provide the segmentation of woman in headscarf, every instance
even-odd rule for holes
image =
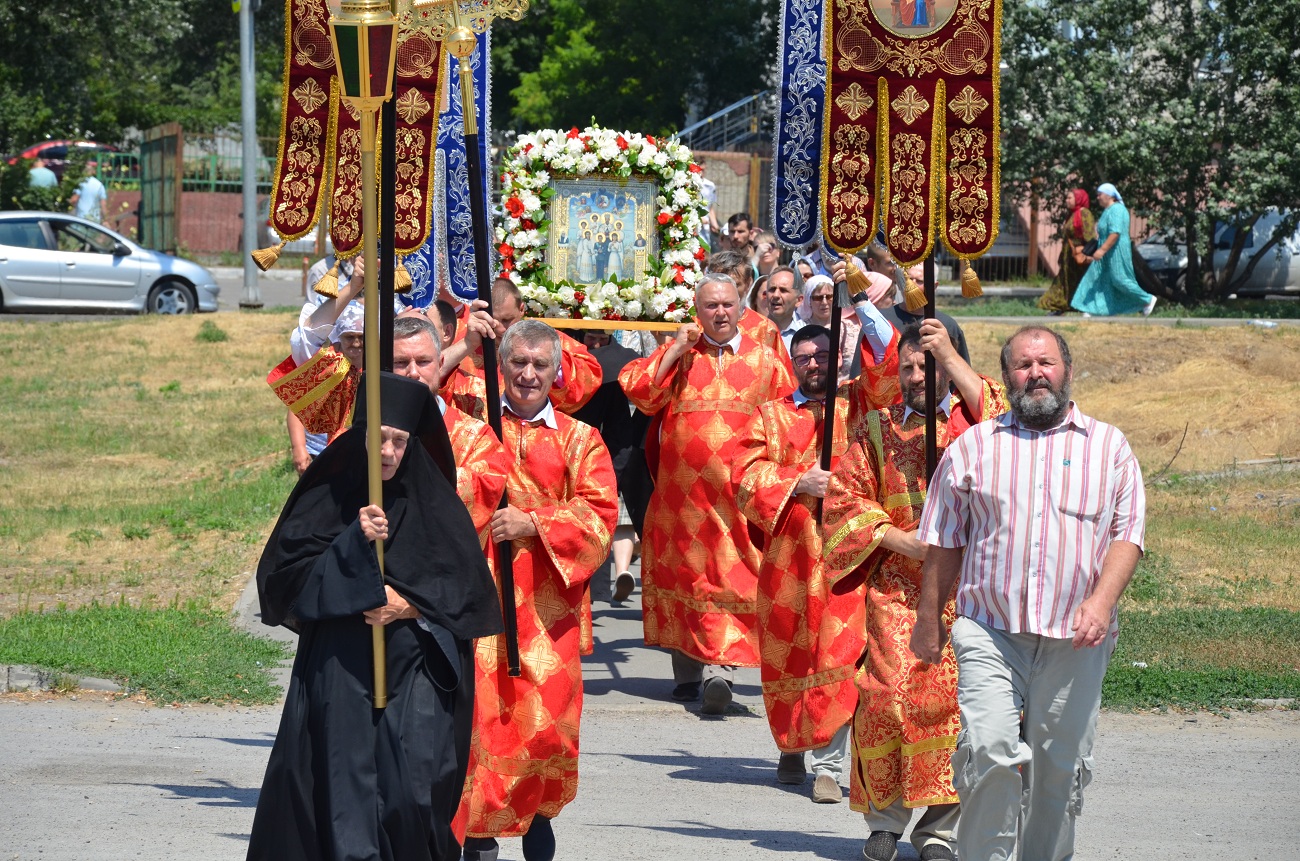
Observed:
[[[1108,316],[1141,312],[1145,317],[1150,314],[1156,303],[1156,297],[1142,290],[1135,277],[1129,233],[1130,218],[1119,191],[1109,182],[1098,187],[1098,199],[1104,210],[1097,227],[1100,244],[1091,258],[1097,265],[1090,265],[1080,281],[1070,305],[1087,316]]]
[[[300,634],[289,690],[257,806],[247,854],[248,861],[449,861],[461,855],[450,825],[461,797],[468,762],[473,710],[473,640],[503,630],[497,594],[470,517],[455,491],[455,467],[445,426],[424,383],[385,373],[382,380],[382,507],[369,502],[365,402],[366,374],[358,391],[354,426],[329,445],[304,473],[285,506],[260,561],[257,576],[263,623],[288,627]],[[373,707],[372,628],[385,625],[388,706]],[[384,568],[382,576],[371,541],[384,541]]]
[[[813,275],[804,284],[803,299],[797,310],[800,317],[808,323],[830,328],[831,312],[836,288],[830,277],[823,275]],[[847,288],[842,285],[838,288],[841,323],[839,382],[846,381],[861,328],[853,309],[853,304],[847,293]]]
[[[1089,194],[1083,188],[1077,188],[1067,193],[1067,205],[1072,209],[1059,234],[1062,241],[1057,274],[1037,305],[1055,316],[1070,310],[1070,302],[1080,281],[1089,265],[1090,259],[1084,252],[1085,244],[1097,239],[1096,219],[1089,208]]]

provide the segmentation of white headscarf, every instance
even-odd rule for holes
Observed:
[[[1097,192],[1100,194],[1105,194],[1111,197],[1118,202],[1123,202],[1123,199],[1116,187],[1110,183],[1103,183],[1098,187]]]
[[[330,341],[334,343],[340,343],[343,335],[349,333],[363,333],[364,314],[363,307],[360,303],[354,301],[349,303],[337,320],[331,331]]]
[[[814,274],[805,281],[802,301],[798,308],[798,315],[807,322],[811,322],[813,318],[812,297],[813,292],[820,286],[833,286],[832,279],[826,275]]]

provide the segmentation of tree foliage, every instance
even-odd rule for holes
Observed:
[[[225,2],[196,3],[179,0],[95,0],[56,11],[32,0],[15,0],[0,5],[0,152],[12,152],[47,138],[93,139],[112,144],[123,143],[131,130],[142,130],[164,121],[180,121],[189,130],[206,132],[240,120],[238,17]],[[267,134],[278,134],[278,84],[283,54],[283,6],[268,0],[256,15],[259,127]]]
[[[1300,73],[1300,1],[1286,0],[1042,0],[1004,4],[1003,73],[1004,187],[1023,198],[1034,192],[1050,203],[1061,199],[1063,190],[1080,184],[1091,189],[1104,180],[1117,184],[1131,210],[1146,217],[1188,251],[1188,276],[1176,300],[1191,302],[1224,298],[1246,277],[1245,267],[1235,266],[1250,226],[1269,207],[1291,211],[1273,237],[1256,237],[1256,244],[1277,241],[1294,230],[1300,211]],[[1216,273],[1211,264],[1217,223],[1237,227],[1229,266]]]
[[[499,22],[493,29],[494,124],[498,130],[524,131],[541,127],[585,126],[593,120],[604,126],[657,134],[681,129],[690,110],[705,115],[768,86],[767,78],[775,61],[778,3],[774,0],[729,0],[725,3],[701,3],[684,0],[540,0],[520,22]]]

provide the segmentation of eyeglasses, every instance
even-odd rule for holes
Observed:
[[[833,302],[833,295],[829,294],[823,295],[814,295],[810,298],[812,302],[822,302],[829,303]]]
[[[807,354],[796,356],[792,359],[794,366],[801,368],[807,367],[814,359],[819,367],[825,367],[829,364],[830,354],[828,351],[824,351],[811,354]]]

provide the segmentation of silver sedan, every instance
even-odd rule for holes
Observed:
[[[66,214],[18,211],[0,212],[0,309],[16,311],[60,310],[77,311],[99,310],[182,314],[197,311],[216,311],[220,288],[209,271],[193,262],[144,248],[129,239],[94,222]]]

